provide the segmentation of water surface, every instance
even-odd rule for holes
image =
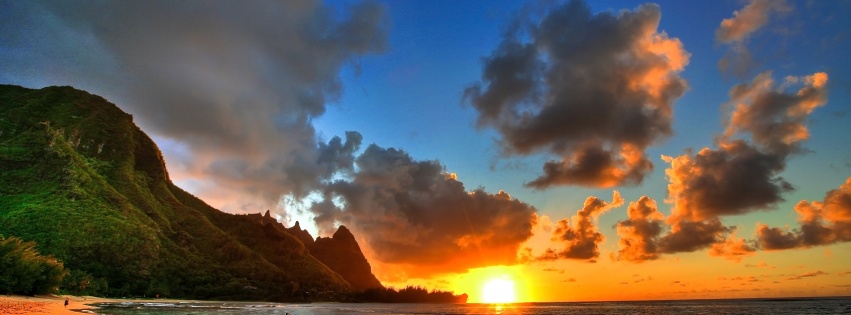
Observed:
[[[101,309],[93,310],[95,314],[114,315],[135,315],[164,314],[168,315],[249,314],[335,315],[344,314],[367,314],[384,315],[407,314],[528,314],[533,315],[556,314],[599,315],[618,314],[751,314],[755,315],[786,314],[851,314],[851,297],[841,298],[773,299],[661,301],[621,302],[526,303],[502,305],[480,304],[419,304],[329,303],[299,304],[247,302],[189,302],[173,303],[139,302],[105,303],[98,305]]]

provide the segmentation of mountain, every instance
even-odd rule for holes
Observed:
[[[299,239],[305,246],[311,255],[340,275],[356,290],[362,290],[374,288],[384,288],[380,282],[371,271],[371,267],[351,232],[344,226],[340,226],[333,236],[325,238],[319,237],[314,241],[309,232],[300,228],[298,221],[292,228],[286,228],[270,216],[270,212],[268,210],[264,215],[256,214],[248,215],[266,229],[275,229],[289,233]]]
[[[311,246],[314,242],[314,240],[310,233],[306,230],[301,229],[300,225],[297,220],[292,228],[286,228],[289,233],[295,236],[306,246]]]
[[[49,87],[36,90],[0,84],[0,234],[36,242],[39,252],[57,257],[69,271],[62,288],[71,292],[116,296],[167,296],[172,297],[293,301],[338,299],[362,284],[351,284],[338,272],[313,256],[300,234],[290,232],[268,216],[228,214],[215,209],[171,182],[160,151],[152,140],[133,123],[133,117],[101,97],[68,87]],[[356,255],[360,269],[362,254],[349,233],[342,248],[350,255]]]
[[[350,284],[356,289],[363,290],[373,288],[381,288],[382,285],[372,273],[370,264],[364,256],[355,238],[345,226],[340,226],[332,237],[318,237],[308,248],[311,254],[343,277]]]

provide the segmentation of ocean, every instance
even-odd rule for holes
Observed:
[[[665,301],[609,302],[531,303],[522,303],[501,305],[483,304],[424,304],[324,303],[302,304],[249,302],[189,302],[173,303],[139,302],[105,303],[97,305],[101,308],[91,313],[107,315],[139,315],[156,314],[179,315],[235,314],[314,315],[363,314],[387,315],[396,314],[526,314],[534,315],[555,314],[575,314],[579,315],[594,314],[604,315],[613,314],[656,314],[660,315],[673,314],[751,314],[755,315],[812,314],[851,314],[851,297],[838,298],[764,299],[711,300]]]

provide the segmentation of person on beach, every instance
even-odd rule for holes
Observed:
[[[64,302],[64,306],[66,309],[69,303],[69,298],[66,297],[65,301]]]

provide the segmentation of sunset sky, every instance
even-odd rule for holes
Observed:
[[[231,213],[255,213],[271,209],[288,227],[298,221],[314,235],[330,236],[341,223],[352,229],[380,281],[389,286],[420,285],[469,293],[471,302],[482,301],[482,285],[497,278],[513,281],[519,301],[557,301],[851,295],[851,20],[851,1],[576,1],[300,1],[237,2],[107,1],[0,1],[0,83],[36,88],[67,84],[102,96],[134,116],[134,121],[157,142],[165,157],[172,181],[216,207]]]

